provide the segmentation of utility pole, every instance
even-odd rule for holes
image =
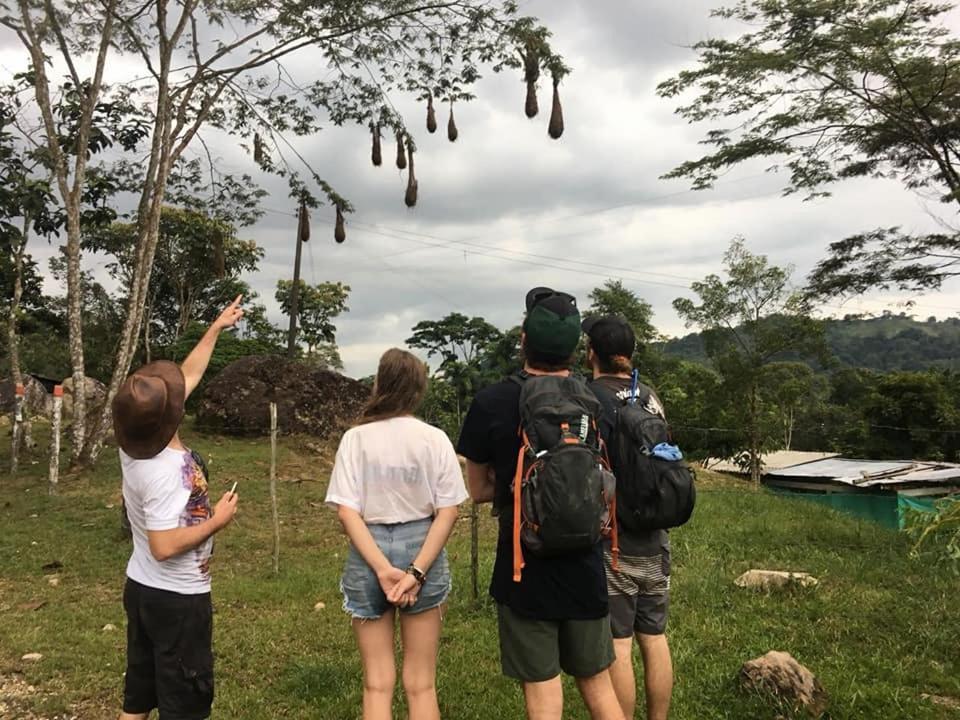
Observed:
[[[297,324],[299,305],[299,290],[302,248],[302,244],[308,240],[310,235],[309,218],[305,200],[301,199],[298,211],[298,223],[293,281],[290,299],[290,322],[289,326],[287,356],[292,359],[296,357],[297,332]]]

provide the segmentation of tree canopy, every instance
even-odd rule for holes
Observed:
[[[890,227],[865,232],[831,244],[829,256],[811,274],[811,290],[819,296],[861,292],[871,287],[896,287],[912,290],[939,287],[944,279],[960,273],[960,237],[950,225],[960,204],[960,46],[945,23],[953,3],[934,1],[870,0],[745,0],[713,13],[748,28],[737,37],[710,38],[694,44],[699,64],[660,84],[658,92],[666,98],[683,98],[677,114],[691,122],[712,124],[702,142],[712,150],[673,169],[665,177],[690,179],[694,188],[710,188],[724,170],[758,159],[786,172],[786,192],[813,197],[829,194],[830,185],[855,177],[888,178],[945,206],[945,232],[918,236]]]
[[[784,360],[792,353],[807,355],[822,352],[822,325],[810,317],[809,301],[800,293],[790,289],[788,269],[772,265],[765,256],[750,253],[742,239],[735,239],[723,258],[727,280],[713,274],[691,285],[692,290],[699,298],[699,303],[687,297],[674,300],[674,307],[687,324],[698,326],[704,331],[707,356],[723,380],[728,400],[739,413],[743,427],[747,430],[751,475],[757,483],[760,477],[760,456],[765,444],[762,388],[765,377],[775,382],[775,375],[763,373],[772,363]]]
[[[339,282],[322,282],[315,285],[309,285],[301,280],[299,288],[297,308],[299,335],[307,346],[306,358],[326,367],[341,369],[343,365],[336,347],[336,327],[333,321],[344,312],[349,310],[346,304],[351,288],[346,284]],[[282,280],[277,283],[275,297],[283,312],[289,316],[291,309],[292,281]]]
[[[408,178],[406,205],[418,202],[413,157],[416,146],[410,126],[394,107],[394,93],[415,93],[433,112],[433,100],[450,105],[449,138],[455,141],[454,103],[470,100],[483,68],[523,70],[529,97],[542,71],[551,74],[555,96],[548,134],[556,139],[563,131],[557,86],[569,70],[550,44],[550,32],[533,17],[522,16],[515,1],[454,0],[434,3],[405,0],[337,1],[311,4],[282,0],[252,3],[107,0],[99,5],[73,0],[0,5],[0,24],[11,30],[30,56],[30,70],[23,76],[35,99],[36,135],[64,211],[68,322],[74,385],[82,388],[86,365],[83,340],[81,240],[84,231],[83,200],[92,180],[100,177],[90,163],[93,154],[111,145],[137,153],[140,173],[136,196],[136,239],[122,330],[117,342],[107,399],[115,395],[135,356],[145,317],[167,191],[189,148],[211,131],[235,136],[262,170],[285,177],[295,200],[312,208],[325,201],[336,211],[336,240],[345,239],[344,215],[352,210],[349,200],[335,190],[336,178],[325,177],[293,147],[289,135],[311,135],[326,125],[368,124],[376,146],[383,130],[395,134]],[[110,424],[105,410],[87,433],[84,393],[75,398],[77,421],[72,425],[74,461],[95,460]],[[144,71],[134,82],[111,84],[115,65],[135,63]],[[315,54],[311,63],[291,63],[295,54],[309,50]],[[49,75],[50,67],[65,67],[65,80]]]

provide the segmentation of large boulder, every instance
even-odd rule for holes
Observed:
[[[39,380],[29,375],[23,375],[23,382],[25,390],[24,410],[27,418],[35,418],[39,417],[50,418],[52,414],[53,397]],[[0,381],[0,412],[5,415],[13,413],[15,406],[15,385],[10,379]]]
[[[101,382],[89,377],[85,377],[85,385],[86,413],[88,418],[98,415],[105,402],[107,395],[107,386]],[[63,396],[62,415],[65,421],[73,420],[74,386],[73,378],[69,377],[63,381]]]
[[[820,718],[826,710],[828,703],[828,696],[818,678],[807,668],[801,664],[788,653],[780,651],[770,651],[766,655],[744,663],[740,671],[740,682],[745,689],[757,692],[769,698],[778,709],[796,712],[805,712],[813,717]]]
[[[229,365],[207,385],[197,411],[197,421],[200,428],[238,435],[267,434],[270,428],[269,403],[276,402],[278,409],[278,427],[282,433],[306,434],[322,438],[335,437],[355,421],[369,394],[369,388],[361,382],[332,371],[279,356],[248,356]]]

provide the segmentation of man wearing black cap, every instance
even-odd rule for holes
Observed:
[[[526,556],[521,581],[513,580],[512,485],[521,442],[519,437],[521,384],[508,379],[479,391],[468,412],[459,438],[458,452],[467,458],[468,487],[474,502],[492,502],[501,522],[490,592],[498,606],[499,633],[503,673],[523,682],[528,719],[560,720],[563,706],[561,671],[573,676],[594,720],[619,720],[623,718],[607,670],[614,658],[608,612],[608,600],[601,543],[589,549],[551,557]],[[573,296],[538,286],[526,295],[526,312],[521,339],[525,374],[568,376],[580,335],[580,316]]]
[[[647,714],[648,720],[667,720],[673,683],[671,656],[665,633],[669,600],[670,550],[667,532],[663,530],[631,531],[620,525],[618,538],[620,550],[617,570],[613,569],[609,552],[605,555],[611,622],[616,658],[610,672],[616,694],[626,717],[633,718],[636,701],[636,687],[632,659],[633,637],[637,639],[643,661]],[[617,409],[635,393],[638,402],[651,414],[664,417],[663,406],[652,389],[638,382],[634,388],[632,357],[636,344],[634,332],[628,322],[619,315],[591,316],[583,321],[582,328],[588,339],[587,360],[593,372],[592,387],[604,410],[600,422],[601,435],[607,443],[614,464],[613,471],[617,475],[615,426]]]

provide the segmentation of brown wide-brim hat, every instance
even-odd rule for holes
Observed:
[[[112,409],[115,435],[120,448],[133,459],[148,459],[157,455],[168,445],[175,435],[184,415],[185,391],[185,378],[179,366],[171,361],[156,361],[142,367],[130,375],[121,386],[112,403]]]

